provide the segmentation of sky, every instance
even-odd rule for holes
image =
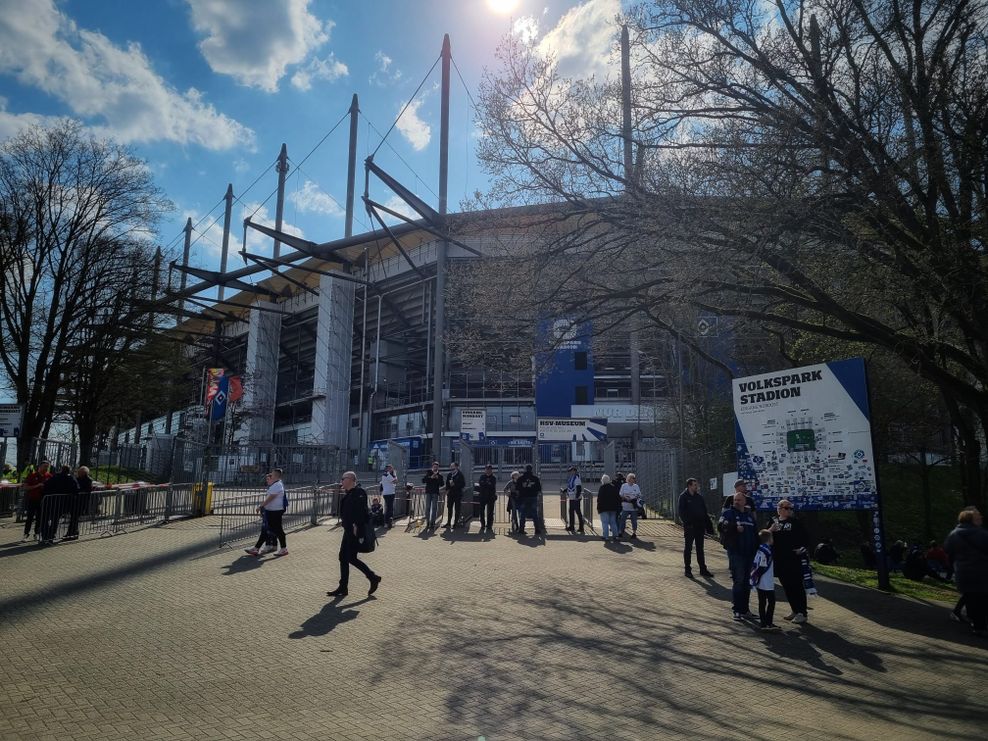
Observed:
[[[487,183],[475,157],[476,132],[467,89],[474,97],[485,68],[496,69],[495,50],[506,34],[520,34],[556,56],[562,74],[582,77],[609,74],[621,0],[362,0],[0,0],[0,140],[27,126],[68,116],[79,120],[95,133],[125,143],[150,164],[156,182],[176,207],[161,223],[159,242],[168,251],[181,250],[182,229],[188,216],[196,226],[190,263],[195,266],[218,269],[222,237],[223,196],[230,182],[235,194],[229,268],[239,267],[243,217],[272,225],[277,175],[273,165],[283,142],[287,145],[291,168],[286,185],[285,230],[320,243],[343,236],[348,121],[341,122],[356,92],[363,115],[358,135],[358,160],[373,152],[407,103],[407,108],[374,160],[432,205],[438,204],[439,65],[412,98],[441,50],[443,33],[450,33],[455,68],[452,86],[449,195],[450,209]],[[251,231],[247,249],[270,255],[271,240]],[[397,205],[383,185],[375,185],[370,195],[380,201]],[[356,233],[371,228],[358,201]],[[358,167],[358,195],[363,187],[362,167]]]

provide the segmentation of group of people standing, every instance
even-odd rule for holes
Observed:
[[[57,474],[52,474],[50,461],[41,461],[36,470],[26,476],[23,486],[25,493],[24,499],[25,521],[23,540],[28,541],[33,537],[38,539],[41,545],[50,545],[54,543],[62,519],[68,514],[69,520],[68,528],[62,540],[68,541],[78,539],[80,517],[90,511],[93,482],[89,475],[89,468],[81,465],[74,474],[70,466],[63,465]]]
[[[807,530],[793,515],[793,502],[784,499],[778,502],[775,516],[759,530],[753,503],[744,480],[735,483],[735,493],[728,501],[718,520],[719,539],[727,554],[732,583],[732,617],[737,622],[755,617],[750,608],[751,588],[757,590],[760,628],[767,632],[782,630],[774,622],[775,598],[775,577],[781,583],[791,610],[784,619],[796,624],[807,623],[807,583],[812,591],[812,578],[809,571],[809,544]],[[690,478],[679,498],[678,511],[684,530],[684,556],[685,576],[692,579],[691,556],[695,546],[701,576],[708,577],[714,576],[705,566],[704,537],[715,533],[696,479]]]

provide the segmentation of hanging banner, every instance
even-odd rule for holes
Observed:
[[[598,418],[590,419],[578,419],[551,417],[538,417],[537,422],[537,441],[542,442],[563,442],[596,441],[605,440],[607,436],[607,420]]]
[[[19,437],[23,414],[23,406],[18,404],[0,404],[0,438],[7,437]]]
[[[209,404],[209,420],[212,422],[220,421],[225,417],[229,390],[229,377],[225,375],[221,375],[216,381],[216,387]]]
[[[748,481],[758,509],[774,510],[778,501],[784,498],[792,500],[798,510],[856,510],[877,508],[877,490],[864,359],[847,360],[734,379],[733,393],[739,478]]]
[[[460,414],[460,438],[469,441],[477,441],[485,439],[486,435],[486,409],[482,408],[463,408]]]
[[[206,392],[204,404],[207,409],[219,390],[219,380],[225,376],[225,368],[207,368]]]

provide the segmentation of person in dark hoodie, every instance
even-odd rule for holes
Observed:
[[[466,485],[465,477],[459,468],[459,465],[455,461],[451,463],[450,471],[446,478],[447,520],[445,528],[457,527],[460,523],[461,519],[461,508],[463,492]]]
[[[751,587],[749,580],[750,569],[759,543],[755,519],[747,508],[745,494],[739,491],[735,494],[732,507],[723,511],[718,525],[728,557],[733,585],[732,592],[732,604],[733,620],[739,621],[752,616],[749,605]]]
[[[803,579],[802,559],[807,556],[809,541],[805,527],[797,519],[793,518],[793,505],[790,500],[784,499],[777,503],[777,517],[773,518],[768,528],[773,534],[773,550],[775,574],[782,585],[792,612],[783,619],[797,623],[805,623],[807,619],[807,597]]]
[[[701,576],[708,577],[714,576],[706,567],[704,551],[704,539],[706,534],[713,534],[713,528],[704,499],[699,490],[699,481],[694,478],[689,478],[686,483],[686,487],[680,495],[678,502],[678,514],[684,529],[684,549],[683,553],[686,578],[693,578],[691,563],[693,547],[695,543],[697,561],[699,566]]]
[[[77,469],[76,480],[78,487],[78,492],[72,505],[68,530],[63,540],[78,540],[80,516],[89,515],[90,501],[93,482],[89,475],[89,467],[81,466]]]
[[[601,476],[601,485],[598,490],[597,497],[597,510],[601,520],[602,536],[604,542],[618,542],[618,531],[617,516],[621,506],[621,500],[618,487],[606,474]]]
[[[425,485],[426,503],[426,510],[425,514],[427,530],[436,530],[439,507],[439,502],[440,490],[444,482],[438,462],[433,462],[430,470],[423,476],[423,484]]]
[[[538,515],[538,497],[542,497],[542,486],[540,478],[534,474],[532,464],[527,464],[524,472],[518,479],[516,483],[517,497],[520,509],[518,534],[526,535],[525,527],[527,518],[532,519],[536,536],[542,532]]]
[[[79,486],[72,474],[70,466],[62,465],[59,472],[44,483],[41,513],[41,543],[46,545],[52,544],[57,534],[60,521],[64,513],[69,512],[74,505],[79,491]]]
[[[959,514],[957,527],[948,535],[944,547],[953,564],[955,581],[965,603],[972,631],[975,635],[982,636],[988,635],[988,530],[982,527],[983,521],[981,513],[975,507],[968,507]]]
[[[497,498],[497,480],[492,465],[488,464],[478,481],[478,494],[480,514],[480,531],[493,532],[494,511]]]

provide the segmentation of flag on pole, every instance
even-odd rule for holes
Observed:
[[[229,393],[229,377],[225,375],[221,375],[216,380],[216,387],[209,404],[209,420],[212,422],[223,420],[225,416]]]
[[[240,376],[229,376],[228,385],[228,401],[234,403],[240,400],[243,395],[243,386]]]
[[[207,371],[206,397],[204,403],[208,409],[213,399],[219,391],[219,380],[225,376],[225,368],[208,368]]]

